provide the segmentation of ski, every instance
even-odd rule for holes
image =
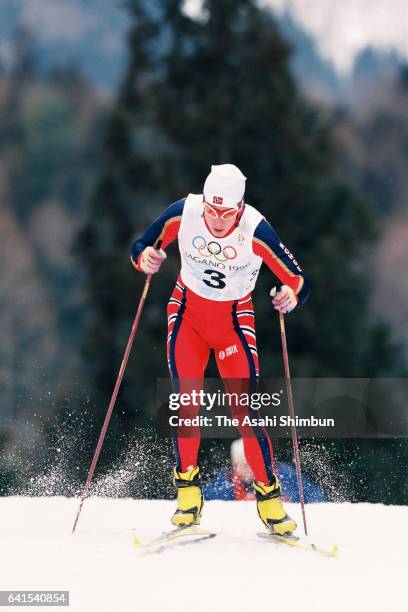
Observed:
[[[258,537],[283,544],[306,551],[315,553],[325,557],[337,558],[339,549],[338,544],[334,544],[331,549],[325,549],[316,545],[301,537],[290,534],[282,535],[270,533],[257,533]]]
[[[212,531],[206,530],[196,526],[187,526],[174,529],[163,533],[159,536],[146,542],[142,542],[134,532],[132,538],[134,547],[141,549],[149,549],[164,545],[179,539],[190,537],[192,541],[200,541],[206,539],[210,539],[215,537],[217,533]]]
[[[159,536],[145,542],[141,541],[134,531],[132,537],[133,544],[135,548],[143,550],[149,550],[161,548],[166,545],[179,540],[186,539],[186,541],[181,543],[197,542],[213,538],[218,534],[213,531],[207,530],[197,526],[187,526],[174,529],[163,533]],[[290,534],[282,535],[270,533],[258,533],[257,536],[263,539],[287,545],[302,550],[309,552],[313,552],[321,556],[335,558],[338,556],[339,549],[338,545],[334,544],[331,549],[325,549],[301,537]]]

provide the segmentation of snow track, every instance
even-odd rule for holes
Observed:
[[[253,502],[206,502],[202,526],[220,532],[216,539],[185,545],[175,545],[159,553],[144,556],[132,546],[131,533],[133,528],[142,539],[148,539],[171,527],[169,520],[174,508],[174,502],[140,500],[91,498],[85,502],[76,535],[70,535],[79,500],[61,497],[48,498],[0,497],[2,563],[0,575],[0,590],[70,590],[70,610],[77,612],[220,612],[228,609],[238,612],[282,610],[304,612],[347,612],[364,608],[372,612],[405,608],[408,540],[408,507],[342,503],[307,505],[310,538],[322,545],[340,544],[339,559],[328,559],[258,538],[256,534],[263,530]],[[288,511],[301,524],[298,506],[287,504]],[[45,609],[31,606],[30,610]]]

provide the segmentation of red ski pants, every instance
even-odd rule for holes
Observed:
[[[177,380],[179,392],[189,392],[194,378],[194,389],[203,378],[211,348],[215,353],[215,357],[220,376],[224,379],[249,379],[256,380],[259,372],[253,309],[251,294],[237,301],[214,301],[203,298],[186,287],[179,277],[169,302],[167,310],[168,322],[167,357],[171,376]],[[271,441],[264,427],[246,426],[239,429],[243,439],[245,456],[256,480],[271,485],[274,481],[273,466],[273,450]],[[173,439],[177,468],[182,471],[186,471],[188,467],[197,465],[197,457],[200,444],[200,427],[178,428],[174,428]],[[179,408],[179,417],[195,417],[199,412],[199,407],[189,406]],[[231,406],[232,416],[242,416],[243,407]]]

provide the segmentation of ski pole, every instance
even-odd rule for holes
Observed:
[[[80,504],[77,512],[72,531],[74,533],[76,528],[83,504],[89,490],[90,484],[98,459],[112,413],[124,373],[136,333],[151,280],[153,274],[149,273],[147,276],[142,294],[134,321],[132,327],[131,332],[113,392],[103,425],[87,477],[80,500]],[[159,243],[156,248],[160,249]]]
[[[291,382],[286,336],[284,316],[283,312],[279,312],[279,317],[281,338],[284,366],[288,400],[288,408],[291,419],[291,433],[297,481],[303,521],[304,531],[306,536],[308,535],[307,528],[305,506],[300,462],[298,440],[296,427]],[[276,288],[271,290],[271,296],[276,296]]]

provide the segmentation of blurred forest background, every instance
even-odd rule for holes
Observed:
[[[315,41],[288,12],[276,13],[252,0],[206,0],[202,12],[192,15],[181,0],[130,0],[118,4],[101,2],[41,3],[43,13],[35,11],[36,2],[4,1],[0,9],[0,245],[2,255],[0,345],[0,494],[75,493],[86,475],[124,350],[145,278],[129,265],[130,242],[170,203],[189,192],[200,193],[211,163],[235,162],[248,177],[246,200],[263,212],[293,252],[312,281],[312,298],[287,323],[292,375],[307,377],[405,377],[408,352],[407,300],[408,214],[408,63],[394,51],[365,48],[356,56],[347,77],[320,55]],[[165,353],[166,320],[165,306],[178,272],[177,248],[173,245],[159,278],[154,279],[101,458],[99,493],[123,495],[169,495],[170,443],[155,438],[155,378],[167,376]],[[408,504],[408,440],[302,441],[305,472],[322,481],[330,498]],[[254,293],[263,377],[283,375],[277,322],[267,297],[272,278],[265,269]],[[203,443],[202,460],[211,476],[228,457],[227,445],[219,441]],[[278,442],[278,459],[290,460],[289,443]],[[84,34],[80,40],[62,35],[71,31]],[[85,24],[94,24],[90,36]]]

